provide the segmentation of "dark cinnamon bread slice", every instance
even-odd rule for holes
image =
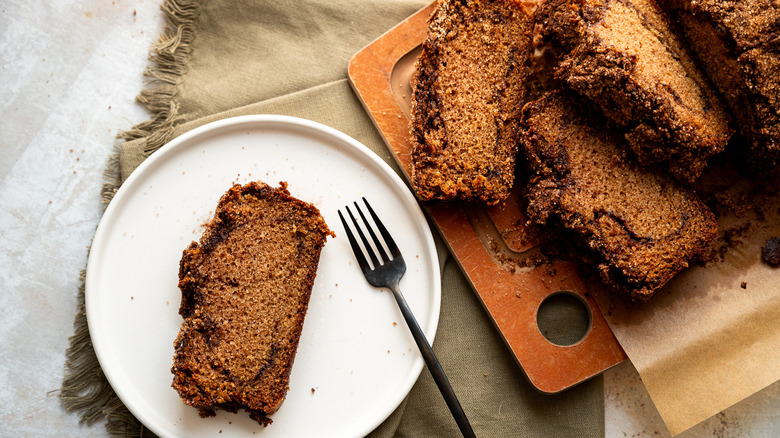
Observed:
[[[294,360],[321,252],[328,235],[332,235],[316,207],[292,197],[283,182],[278,189],[262,183],[253,182],[243,186],[235,185],[219,200],[213,220],[208,223],[199,242],[193,242],[184,252],[180,263],[179,284],[182,294],[180,313],[184,320],[175,343],[172,385],[186,404],[198,408],[202,417],[214,415],[217,408],[233,412],[244,408],[253,419],[265,425],[272,421],[267,417],[278,409],[286,396],[291,368]]]
[[[768,174],[780,166],[780,2],[769,0],[661,0],[661,4],[680,25],[690,46],[698,55],[711,79],[723,95],[737,122],[742,135],[748,143],[748,162],[753,170]]]
[[[595,116],[574,97],[560,92],[551,92],[541,99],[525,105],[521,121],[523,149],[533,172],[527,191],[529,218],[538,224],[553,223],[574,231],[595,260],[602,280],[614,290],[640,300],[649,299],[655,292],[693,260],[703,255],[709,242],[716,238],[717,228],[714,216],[692,191],[684,188],[670,177],[639,165],[628,156],[622,136],[607,130],[605,120]]]
[[[673,30],[668,18],[653,0],[544,0],[535,12],[535,20],[540,26],[541,37],[555,48],[560,61],[555,75],[578,93],[587,97],[597,104],[606,117],[624,128],[630,145],[643,165],[668,161],[671,173],[680,180],[690,182],[699,177],[709,157],[722,151],[732,134],[730,119],[714,90],[694,63],[692,56]]]
[[[523,100],[522,73],[523,52],[530,41],[530,18],[518,0],[442,0],[429,19],[427,35],[412,78],[411,134],[412,148],[412,185],[420,200],[474,200],[495,204],[506,198],[513,183],[517,150],[516,139],[516,118]]]

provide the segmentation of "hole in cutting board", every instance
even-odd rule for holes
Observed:
[[[591,329],[592,315],[589,307],[579,295],[568,291],[560,291],[552,294],[544,299],[537,310],[537,327],[545,338],[553,344],[561,346],[572,346],[585,338]]]

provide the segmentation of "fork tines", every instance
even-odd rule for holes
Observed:
[[[362,242],[366,252],[370,258],[373,266],[377,267],[401,256],[401,254],[395,242],[386,228],[364,196],[362,199],[365,204],[372,219],[379,231],[392,257],[389,257],[382,243],[364,214],[357,202],[353,203],[355,209],[362,220],[363,224],[374,244],[375,251],[372,247],[362,229],[360,224],[357,220],[348,206],[345,207],[353,225]],[[354,253],[362,270],[371,269],[365,256],[340,210],[339,209],[338,213],[348,237]],[[377,256],[376,251],[380,252]]]

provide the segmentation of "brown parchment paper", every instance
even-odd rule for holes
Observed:
[[[780,379],[780,268],[773,268],[761,260],[761,250],[768,238],[780,235],[780,198],[777,181],[750,182],[736,177],[732,170],[716,166],[710,171],[700,195],[715,207],[719,225],[719,237],[713,244],[711,259],[703,266],[691,267],[665,286],[651,302],[642,304],[627,303],[608,293],[599,292],[597,300],[611,328],[634,365],[671,434],[675,435],[714,415]]]

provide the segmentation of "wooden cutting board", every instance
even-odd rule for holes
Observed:
[[[538,253],[542,243],[526,225],[526,217],[517,200],[522,188],[515,188],[509,200],[497,207],[465,206],[443,206],[439,204],[423,204],[510,350],[533,385],[544,393],[556,393],[584,381],[625,360],[626,356],[604,319],[574,263],[558,261],[540,265],[526,262]],[[411,165],[411,145],[409,141],[410,79],[427,30],[427,20],[434,8],[432,3],[395,27],[356,54],[349,63],[348,74],[353,87],[409,181]],[[580,299],[589,310],[590,326],[584,337],[577,343],[567,346],[556,345],[545,338],[537,323],[537,312],[544,299],[560,292]]]

